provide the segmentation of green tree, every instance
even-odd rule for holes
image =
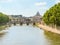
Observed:
[[[60,3],[59,3],[57,4],[56,4],[48,10],[46,12],[43,17],[43,21],[47,24],[49,25],[52,24],[60,26]]]
[[[0,26],[1,24],[5,24],[9,21],[9,17],[6,15],[0,12]]]

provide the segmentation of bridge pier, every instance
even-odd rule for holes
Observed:
[[[20,21],[20,25],[23,25],[22,21],[21,23]]]
[[[34,25],[36,25],[35,21],[33,24]]]
[[[16,23],[12,23],[15,25],[16,25]]]
[[[25,23],[28,25],[29,25],[29,23]]]

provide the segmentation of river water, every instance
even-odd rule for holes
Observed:
[[[18,25],[9,27],[8,28],[4,30],[9,30],[5,32],[6,33],[0,34],[0,45],[60,45],[60,35],[54,34],[50,32],[43,31],[43,30],[35,26],[29,25],[30,26],[25,25],[19,26],[21,25]]]

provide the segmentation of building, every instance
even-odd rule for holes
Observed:
[[[42,17],[39,13],[38,11],[36,15],[32,17],[32,21],[38,23],[40,23],[42,19]]]

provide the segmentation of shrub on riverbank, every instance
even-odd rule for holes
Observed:
[[[0,25],[4,25],[9,21],[9,17],[6,15],[0,12]]]
[[[8,27],[5,25],[1,26],[0,27],[0,31],[4,30],[4,29]]]

